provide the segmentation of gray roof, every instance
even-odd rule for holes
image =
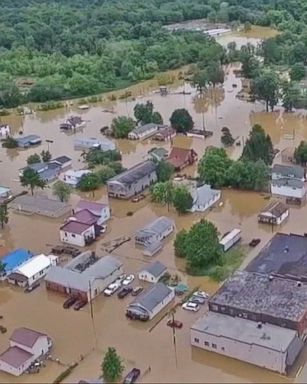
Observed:
[[[167,267],[159,261],[157,260],[141,270],[142,272],[145,271],[157,278],[158,277],[164,272],[167,270]]]
[[[134,306],[140,306],[151,312],[154,308],[168,296],[171,292],[171,288],[167,287],[164,283],[158,283],[153,285],[146,290],[139,296],[129,305]]]
[[[210,307],[215,304],[222,306],[227,306],[240,310],[268,316],[272,318],[284,319],[296,322],[300,320],[305,314],[307,306],[307,286],[303,282],[301,287],[297,287],[297,281],[283,278],[275,277],[272,279],[267,275],[243,271],[236,271],[219,289],[209,301]]]
[[[54,162],[62,164],[62,165],[72,160],[71,158],[65,155],[61,156],[60,156],[51,160],[50,163]]]
[[[107,182],[108,184],[114,182],[118,182],[124,184],[129,185],[133,183],[154,172],[155,172],[156,168],[156,164],[153,162],[149,160],[146,161],[138,164],[131,168],[112,178]]]
[[[151,235],[153,236],[156,235],[160,235],[164,233],[170,226],[174,226],[174,221],[167,217],[163,216],[161,216],[156,219],[147,225],[142,229],[136,232],[136,237],[140,238],[143,236],[147,237]]]
[[[283,178],[279,179],[276,179],[271,181],[271,184],[278,187],[287,186],[298,189],[302,189],[304,187],[304,183],[302,180],[287,178]]]
[[[30,164],[26,166],[21,169],[23,171],[30,168],[31,169],[38,172],[39,173],[43,170],[48,168],[48,165],[46,163],[40,162],[41,163],[36,163]]]
[[[65,213],[70,211],[70,205],[66,203],[56,200],[50,199],[44,196],[42,197],[38,197],[27,195],[19,196],[14,200],[10,204],[10,206],[15,209],[27,212],[30,212],[50,216],[55,216],[57,217]]]
[[[292,177],[300,179],[304,178],[305,173],[304,168],[296,165],[287,165],[275,164],[272,169],[272,173],[274,173],[282,175],[284,177]]]
[[[286,351],[297,334],[296,330],[292,330],[267,323],[263,324],[261,328],[257,328],[257,322],[236,317],[227,316],[225,315],[212,312],[208,312],[206,316],[199,318],[191,328],[193,330],[220,337],[224,337],[251,345],[257,345],[278,351],[284,352]]]
[[[206,205],[212,198],[216,196],[216,194],[220,193],[220,191],[218,190],[212,189],[210,185],[206,184],[204,184],[204,185],[198,188],[197,189],[195,194],[194,203],[196,205]]]
[[[281,275],[290,276],[307,281],[307,237],[302,235],[277,233],[266,245],[260,252],[257,257],[250,262],[246,269],[248,271],[269,274],[275,273]]]
[[[89,281],[92,281],[98,278],[101,279],[105,279],[122,266],[122,264],[119,260],[114,257],[110,255],[104,256],[81,272],[76,267],[78,263],[81,264],[85,262],[84,258],[88,252],[86,252],[74,259],[64,267],[58,266],[51,267],[45,279],[46,281],[85,292],[89,291]]]
[[[139,134],[141,134],[158,127],[158,125],[153,123],[149,123],[144,125],[135,127],[132,131],[132,133]]]
[[[18,145],[23,145],[30,144],[32,142],[36,142],[41,141],[41,137],[37,135],[33,134],[22,137],[16,138]]]
[[[288,208],[286,205],[279,201],[273,201],[267,205],[261,212],[259,216],[269,213],[274,216],[278,218],[283,215],[287,210],[288,212]]]

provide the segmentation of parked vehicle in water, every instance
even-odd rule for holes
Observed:
[[[75,303],[74,308],[74,310],[78,311],[79,310],[84,307],[87,303],[87,300],[83,299],[82,299],[80,300],[79,300]]]
[[[193,302],[198,304],[201,305],[205,304],[205,303],[207,299],[203,298],[205,297],[197,296],[193,295],[189,300],[189,302]]]
[[[140,369],[136,368],[133,368],[125,377],[123,381],[123,384],[131,384],[135,383],[138,378],[139,377],[141,372]]]
[[[126,286],[127,285],[128,285],[134,281],[135,277],[132,273],[131,275],[129,275],[123,280],[122,285]]]
[[[25,293],[29,293],[31,292],[40,286],[40,282],[36,282],[26,288],[24,291]]]
[[[193,296],[200,297],[207,299],[209,298],[209,294],[204,291],[195,291],[194,293],[193,291]]]
[[[256,239],[252,239],[252,240],[249,244],[250,247],[256,247],[261,241],[262,240],[258,238]]]
[[[131,201],[134,202],[138,202],[144,199],[145,199],[145,195],[143,194],[139,194],[141,195],[138,195],[132,198]]]
[[[136,296],[138,295],[143,291],[143,287],[139,286],[138,286],[134,288],[133,289],[131,294],[132,296]]]
[[[71,307],[72,305],[76,303],[77,299],[77,297],[72,297],[74,296],[70,297],[64,302],[63,307],[63,308],[67,309]]]
[[[128,295],[133,291],[132,287],[124,287],[118,292],[117,296],[121,299],[124,298]]]
[[[183,309],[196,312],[200,309],[199,304],[193,302],[187,301],[189,302],[184,303],[182,306]]]
[[[113,283],[109,285],[104,291],[104,295],[106,296],[110,296],[114,294],[120,287],[120,283]]]
[[[174,320],[170,319],[167,322],[167,326],[174,328],[176,328],[181,329],[183,325],[184,324],[180,321],[178,320]]]

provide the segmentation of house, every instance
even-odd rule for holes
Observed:
[[[39,280],[43,278],[51,267],[57,264],[58,260],[58,256],[51,255],[47,256],[43,254],[39,254],[41,255],[34,256],[15,269],[8,277],[8,282],[12,284],[17,285],[21,287],[30,287]]]
[[[161,241],[156,241],[145,245],[143,251],[143,255],[145,256],[152,257],[155,255],[162,249],[163,245]]]
[[[195,192],[193,194],[193,205],[191,209],[191,212],[203,212],[208,209],[216,203],[221,197],[221,191],[219,190],[212,189],[210,185],[206,184],[202,186],[197,188]]]
[[[164,308],[174,299],[175,295],[175,291],[162,283],[154,284],[137,297],[133,302],[128,305],[126,312],[127,316],[134,319],[151,320]]]
[[[81,254],[63,266],[54,266],[49,270],[45,279],[47,289],[67,295],[71,295],[90,301],[102,292],[106,287],[117,279],[123,272],[123,265],[121,261],[110,255],[99,258],[92,252],[88,251]]]
[[[167,272],[167,267],[163,264],[157,260],[144,268],[138,273],[138,276],[139,280],[148,281],[146,282],[154,283],[158,283],[159,279]]]
[[[281,151],[281,155],[282,163],[294,163],[295,161],[294,156],[295,148],[293,147],[288,147]]]
[[[6,372],[15,376],[19,376],[25,372],[34,362],[48,353],[52,346],[52,340],[48,335],[25,327],[15,329],[9,340],[10,347],[0,355],[0,370]]]
[[[175,226],[174,221],[165,216],[161,216],[156,219],[150,223],[142,229],[138,230],[135,235],[135,243],[141,245],[147,245],[158,241],[160,242],[168,236],[174,231]]]
[[[99,234],[96,228],[95,222],[84,223],[74,220],[70,220],[60,227],[60,238],[61,242],[66,243],[77,246],[84,247],[92,243],[96,238]]]
[[[11,189],[7,187],[1,186],[0,187],[0,202],[12,198],[12,196]]]
[[[116,146],[114,142],[105,138],[104,140],[93,138],[82,138],[80,139],[75,139],[74,142],[74,149],[77,150],[82,150],[99,149],[103,151],[108,151],[115,150]]]
[[[15,210],[19,212],[42,215],[48,217],[57,218],[63,216],[71,211],[71,206],[64,202],[58,200],[50,199],[46,196],[39,196],[24,195],[16,197],[10,204],[10,207]]]
[[[20,137],[15,139],[17,143],[18,147],[23,148],[28,148],[31,146],[37,145],[41,144],[42,140],[40,136],[32,134],[33,135],[29,135],[22,137]]]
[[[152,139],[156,141],[165,142],[172,141],[172,140],[176,135],[176,130],[169,126],[161,126],[152,138]]]
[[[230,317],[218,313],[210,312],[198,320],[191,328],[191,344],[196,347],[236,359],[268,369],[282,374],[286,374],[297,358],[304,344],[295,330],[283,328],[278,326],[267,323],[259,323],[238,317]]]
[[[0,124],[0,136],[9,136],[10,134],[10,126],[7,124]]]
[[[2,265],[4,265],[4,270],[0,272],[0,279],[4,279],[21,265],[32,257],[33,255],[30,251],[20,248],[19,248],[7,254],[3,257],[2,257],[0,261],[1,261]]]
[[[149,160],[151,160],[155,162],[159,162],[167,159],[168,155],[168,151],[165,148],[161,147],[157,147],[159,148],[152,148],[152,149],[148,151],[148,156]]]
[[[63,173],[63,181],[67,184],[74,188],[78,187],[78,186],[83,175],[86,175],[91,173],[91,171],[89,170],[69,170]]]
[[[196,137],[200,138],[205,139],[213,135],[213,131],[210,131],[202,129],[193,129],[188,132],[187,131],[187,136],[190,137]]]
[[[303,182],[305,181],[305,171],[303,167],[295,165],[287,165],[275,164],[272,169],[272,180],[287,179],[292,179],[299,180]]]
[[[299,179],[289,178],[282,178],[278,179],[271,179],[271,194],[275,196],[285,197],[287,202],[289,203],[293,201],[296,202],[301,203],[305,200],[306,194],[306,190],[305,183]]]
[[[157,181],[156,164],[148,159],[147,161],[140,163],[116,176],[112,178],[107,181],[107,188],[109,196],[123,199],[128,199],[144,191],[148,187]]]
[[[61,170],[68,168],[72,165],[72,159],[69,157],[65,155],[52,159],[49,163],[50,164],[55,164],[59,166]]]
[[[74,131],[84,129],[82,128],[86,127],[86,122],[79,116],[72,116],[65,121],[65,122],[60,124],[60,129],[63,131]]]
[[[290,329],[297,331],[299,335],[303,335],[306,330],[307,326],[306,318],[307,314],[307,285],[303,283],[290,279],[273,275],[268,275],[263,273],[237,270],[232,276],[228,278],[213,296],[209,300],[209,310],[215,312],[225,315],[234,317],[238,317],[256,322],[267,323],[277,326]]]
[[[167,159],[167,163],[172,164],[176,171],[180,171],[186,167],[193,164],[197,161],[197,153],[192,149],[188,149],[176,147],[173,147]]]
[[[154,123],[149,123],[144,125],[135,127],[128,135],[128,138],[132,140],[141,140],[147,138],[148,138],[153,135],[158,131],[159,127],[159,125]]]
[[[287,219],[289,215],[289,210],[287,206],[281,202],[277,201],[273,201],[263,209],[258,216],[258,222],[263,223],[273,224],[280,225],[283,221]]]
[[[47,183],[51,182],[57,179],[60,173],[61,169],[61,165],[58,164],[53,162],[47,163],[42,163],[36,163],[28,165],[25,167],[19,170],[19,176],[22,176],[24,171],[29,168],[37,172],[42,180],[43,180]]]
[[[97,224],[100,225],[110,219],[110,210],[108,205],[104,203],[101,203],[84,200],[80,200],[74,210],[75,214],[85,209],[89,211],[94,215],[98,217],[98,219]]]

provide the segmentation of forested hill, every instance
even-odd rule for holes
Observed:
[[[0,25],[0,105],[8,107],[21,103],[21,96],[14,85],[16,80],[22,78],[32,79],[34,83],[28,95],[28,100],[41,101],[77,96],[83,96],[126,85],[132,82],[148,78],[158,71],[177,68],[185,64],[202,61],[206,57],[220,59],[223,53],[214,41],[196,33],[171,33],[160,27],[166,24],[192,19],[205,18],[213,22],[248,22],[261,25],[274,25],[281,29],[290,31],[294,34],[303,34],[307,20],[307,0],[231,0],[227,1],[215,0],[63,0],[1,0]]]

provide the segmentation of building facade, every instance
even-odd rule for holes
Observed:
[[[89,244],[96,239],[96,233],[94,224],[90,224],[82,223],[77,221],[71,220],[63,225],[60,229],[60,238],[61,242],[81,247],[84,247]]]
[[[146,246],[146,245],[162,241],[174,231],[175,227],[174,221],[165,216],[161,216],[156,219],[150,223],[142,229],[138,230],[135,235],[135,243],[139,245]]]

